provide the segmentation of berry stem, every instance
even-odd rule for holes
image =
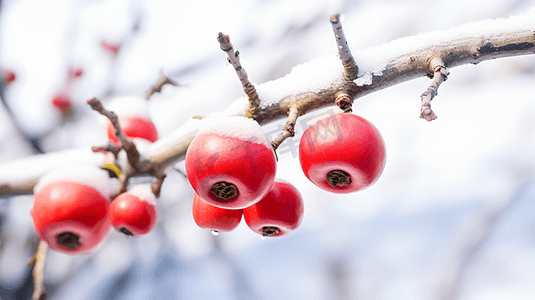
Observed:
[[[436,114],[432,111],[431,106],[431,101],[438,93],[438,89],[442,82],[446,81],[449,74],[448,69],[444,65],[444,61],[440,58],[435,58],[431,60],[429,67],[433,72],[432,78],[432,82],[428,89],[422,93],[421,98],[421,105],[420,118],[422,118],[429,122],[437,118]]]
[[[348,94],[348,93],[343,92],[336,94],[336,103],[339,107],[341,109],[346,113],[351,113],[352,111],[353,97]]]
[[[295,125],[300,114],[299,106],[297,104],[291,106],[288,112],[288,117],[287,121],[284,126],[282,131],[271,143],[272,146],[275,151],[280,145],[281,145],[283,141],[290,137],[296,136],[295,135]]]

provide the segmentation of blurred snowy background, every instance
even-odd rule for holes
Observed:
[[[387,147],[387,165],[380,180],[367,190],[347,195],[333,195],[316,188],[302,173],[295,149],[304,128],[297,126],[297,136],[280,146],[278,176],[294,184],[305,198],[305,215],[301,227],[289,236],[262,240],[243,223],[234,232],[213,236],[195,225],[191,213],[193,191],[180,172],[169,171],[159,202],[159,222],[156,230],[144,237],[134,240],[112,230],[104,243],[89,255],[71,256],[49,250],[45,270],[46,286],[50,299],[533,299],[535,292],[535,123],[532,118],[535,111],[535,56],[503,59],[455,68],[432,105],[439,118],[430,124],[419,118],[419,97],[429,84],[427,77],[412,81],[358,99],[353,111],[369,120],[381,131]],[[216,40],[219,31],[229,34],[253,83],[262,83],[287,74],[292,67],[318,57],[337,55],[329,17],[339,12],[352,49],[376,46],[407,35],[452,28],[461,24],[491,18],[504,18],[524,12],[535,5],[533,1],[401,1],[383,0],[247,1],[3,0],[0,9],[0,69],[15,71],[17,79],[3,90],[6,105],[0,106],[0,164],[43,152],[105,144],[106,136],[98,116],[84,101],[95,96],[106,102],[121,95],[143,96],[162,71],[182,86],[167,86],[150,100],[150,113],[162,137],[168,135],[191,116],[222,109],[244,93]],[[29,299],[33,288],[28,261],[38,244],[29,212],[33,201],[31,195],[0,199],[0,299]],[[59,93],[73,101],[73,114],[63,116],[50,102]],[[265,134],[272,134],[282,121],[266,125]],[[81,77],[68,79],[69,70],[84,70]],[[120,45],[117,55],[102,45]]]

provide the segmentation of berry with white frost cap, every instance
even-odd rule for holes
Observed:
[[[110,196],[117,192],[119,185],[117,178],[110,178],[108,171],[94,166],[81,166],[59,169],[54,171],[42,177],[34,189],[35,200],[31,213],[37,234],[44,241],[54,250],[69,254],[79,254],[86,253],[92,250],[105,238],[111,227],[108,215],[110,204]]]

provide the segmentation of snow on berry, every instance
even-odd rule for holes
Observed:
[[[203,119],[203,123],[199,129],[196,135],[211,134],[223,137],[229,137],[248,142],[264,145],[270,149],[272,146],[265,136],[261,127],[255,120],[249,118],[238,116],[231,117],[211,117]]]
[[[111,195],[117,192],[119,188],[119,183],[118,179],[109,177],[109,172],[95,166],[87,165],[83,165],[81,166],[74,166],[57,169],[50,173],[42,177],[34,188],[34,194],[37,194],[44,187],[52,183],[59,181],[66,181],[79,183],[90,187],[96,190],[104,197],[109,200]]]

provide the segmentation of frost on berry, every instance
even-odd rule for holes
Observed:
[[[237,209],[246,207],[259,200],[268,192],[272,185],[276,171],[276,162],[273,148],[263,132],[262,128],[256,121],[243,117],[209,117],[202,120],[202,124],[190,145],[186,154],[185,165],[188,179],[193,188],[202,199],[216,206]]]
[[[58,169],[42,177],[34,188],[34,194],[39,193],[41,189],[52,183],[60,181],[66,181],[79,183],[90,187],[96,190],[104,197],[109,200],[111,195],[115,194],[119,188],[119,181],[115,178],[110,178],[107,170],[102,169],[89,165],[84,166],[74,166]]]
[[[234,117],[211,117],[203,119],[203,125],[198,129],[198,134],[212,134],[224,137],[236,138],[237,139],[248,142],[265,145],[266,147],[271,148],[271,144],[265,136],[261,127],[255,120],[244,117],[236,116]]]

